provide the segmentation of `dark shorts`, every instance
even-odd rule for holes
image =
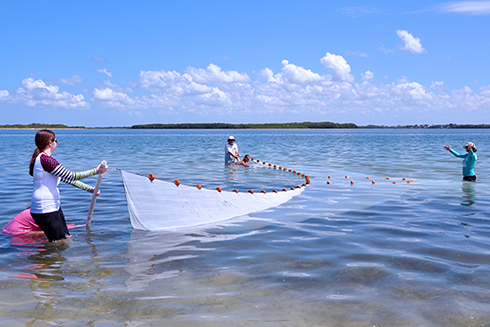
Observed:
[[[476,181],[476,175],[472,175],[474,176],[464,176],[463,179],[465,181]]]
[[[67,235],[70,235],[67,226],[61,207],[58,211],[48,213],[40,214],[31,213],[34,220],[39,226],[43,231],[50,242],[57,241],[57,240],[66,239]]]

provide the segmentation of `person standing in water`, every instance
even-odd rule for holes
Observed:
[[[247,164],[251,159],[250,155],[246,154],[243,159],[237,162],[236,165],[240,165],[247,166]]]
[[[239,160],[239,156],[238,147],[236,143],[234,142],[236,141],[234,137],[233,136],[229,136],[227,143],[225,146],[225,163],[237,163]]]
[[[463,180],[468,181],[476,181],[476,176],[474,170],[476,164],[477,158],[477,154],[476,156],[477,149],[474,143],[468,142],[464,147],[468,153],[464,154],[460,154],[453,150],[451,148],[449,145],[445,145],[444,148],[449,151],[455,156],[459,158],[463,158],[463,166],[462,170],[463,176]]]
[[[108,167],[99,165],[97,168],[82,172],[73,172],[65,168],[55,159],[51,155],[55,150],[57,146],[57,140],[54,132],[45,129],[37,132],[35,139],[36,148],[33,153],[29,169],[29,173],[33,178],[33,189],[30,212],[34,220],[39,226],[51,242],[63,239],[70,235],[67,226],[63,213],[60,206],[60,193],[58,187],[59,182],[62,181],[86,191],[93,193],[94,188],[79,181],[81,179],[98,174],[104,174]],[[101,193],[97,191],[97,196]]]

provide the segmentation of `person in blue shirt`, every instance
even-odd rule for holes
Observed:
[[[469,141],[464,147],[468,153],[464,154],[460,154],[453,150],[451,148],[449,145],[445,145],[444,148],[449,151],[455,156],[463,159],[463,166],[462,170],[463,176],[463,180],[468,181],[476,181],[476,176],[474,170],[476,164],[477,158],[476,154],[477,150],[475,144]]]

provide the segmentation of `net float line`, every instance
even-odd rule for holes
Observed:
[[[308,186],[312,182],[309,176],[305,174],[295,170],[289,169],[285,167],[277,165],[278,164],[269,163],[265,161],[261,161],[257,159],[251,158],[252,161],[262,165],[279,171],[286,172],[290,172],[305,179],[304,183],[295,187],[290,187],[289,190],[293,190]],[[156,176],[152,173],[148,175],[148,179],[152,182],[156,179]],[[181,183],[177,178],[174,183],[178,188],[181,184]],[[196,188],[200,190],[202,189],[202,185],[197,183]],[[218,187],[214,189],[218,192],[222,191],[222,187]],[[257,193],[267,194],[267,193],[264,189]],[[254,190],[249,190],[247,193],[254,194]],[[240,193],[236,188],[231,192]],[[288,190],[286,187],[281,190],[287,192]],[[277,193],[277,190],[273,190],[272,193]]]
[[[411,179],[405,177],[400,179],[400,180],[405,182],[408,184],[410,184],[416,181],[415,179]],[[392,182],[391,177],[385,177],[384,179],[392,184],[396,184],[399,183],[395,180],[393,180]],[[332,184],[332,180],[331,182],[332,176],[330,175],[328,175],[328,179],[326,183],[327,185],[331,185]],[[376,184],[376,181],[369,176],[367,176],[366,179],[371,181],[372,186],[373,185]],[[354,185],[354,180],[350,180],[350,185]],[[349,178],[346,174],[344,177],[344,179],[348,179]]]

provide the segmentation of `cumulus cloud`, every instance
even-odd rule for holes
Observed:
[[[106,68],[102,69],[97,69],[96,71],[107,76],[111,79],[113,78],[113,76],[111,72],[108,72]]]
[[[331,54],[327,52],[325,56],[321,59],[321,63],[327,68],[332,69],[338,78],[342,81],[348,82],[350,83],[354,82],[354,77],[350,73],[351,69],[347,62],[343,57],[339,55]]]
[[[8,95],[9,97],[9,92],[6,90],[0,90],[0,101],[2,101],[2,99],[7,99]]]
[[[250,81],[249,76],[245,73],[239,73],[235,71],[230,71],[226,72],[222,71],[220,67],[211,63],[206,70],[199,68],[188,68],[188,74],[198,83],[204,84],[209,83],[213,84],[230,83],[246,83]]]
[[[260,72],[266,78],[268,82],[271,82],[281,84],[310,84],[318,82],[322,80],[322,78],[320,75],[302,67],[290,63],[286,60],[283,60],[282,63],[283,67],[280,72],[274,75],[273,71],[268,68],[266,68]]]
[[[122,92],[118,92],[106,87],[107,88],[101,89],[95,88],[93,92],[93,100],[103,101],[107,106],[112,107],[118,108],[131,107],[135,106],[137,104],[137,100],[133,99],[126,94]]]
[[[384,117],[389,113],[391,118],[405,112],[415,112],[414,117],[426,117],[430,114],[437,120],[452,113],[460,115],[461,112],[480,110],[482,114],[490,110],[490,85],[477,88],[463,87],[453,91],[441,81],[435,81],[427,85],[404,78],[390,82],[387,78],[375,84],[373,71],[368,70],[361,74],[362,82],[356,83],[350,72],[352,70],[343,57],[328,53],[320,61],[335,73],[335,79],[327,73],[319,73],[283,59],[281,69],[276,72],[269,68],[263,68],[254,80],[244,73],[233,71],[225,71],[215,65],[210,65],[206,68],[189,68],[183,73],[175,71],[141,71],[134,82],[126,84],[119,84],[106,80],[103,86],[92,89],[90,102],[95,106],[125,110],[130,114],[145,115],[145,111],[154,107],[161,114],[191,114],[204,119],[219,117],[244,117],[249,114],[255,117],[259,115],[284,115],[299,114],[303,117],[320,117],[324,115],[330,120],[356,121],[359,116]],[[51,84],[39,79],[27,78],[22,81],[22,86],[14,93],[0,89],[0,103],[19,103],[29,106],[47,106],[69,108],[88,108],[89,104],[81,94],[75,95],[61,90],[59,85]]]
[[[369,71],[366,71],[366,72],[362,74],[362,78],[364,81],[368,81],[373,80],[374,76],[373,72]]]
[[[439,7],[441,11],[446,12],[463,14],[474,15],[490,15],[490,1],[459,1],[457,2],[450,2],[442,4]]]
[[[85,100],[84,96],[80,94],[76,95],[71,94],[65,91],[60,92],[59,86],[46,84],[43,80],[39,79],[27,78],[22,81],[22,86],[17,91],[15,95],[8,95],[6,100],[15,103],[21,103],[30,107],[60,107],[70,109],[81,109],[90,107],[89,103]]]
[[[323,75],[284,60],[280,71],[276,72],[268,68],[261,70],[258,80],[243,83],[245,74],[225,72],[218,67],[212,67],[207,69],[189,68],[184,74],[174,71],[142,71],[137,82],[133,84],[134,90],[128,91],[122,87],[107,83],[105,88],[95,89],[92,100],[104,106],[142,113],[146,108],[157,108],[171,114],[182,112],[198,114],[203,116],[252,113],[256,114],[298,114],[331,115],[338,114],[342,117],[357,117],[361,115],[386,115],[411,111],[426,115],[430,111],[437,117],[442,113],[455,112],[462,110],[472,111],[490,107],[490,86],[481,87],[478,93],[467,87],[452,91],[442,82],[434,82],[427,86],[404,77],[392,82],[374,83],[374,74],[371,70],[361,74],[363,83],[356,83],[350,72],[350,68],[342,57],[328,54],[321,61],[343,78],[334,79],[329,75]]]
[[[404,44],[401,48],[404,50],[410,51],[412,53],[419,54],[425,52],[425,49],[422,47],[420,38],[415,37],[411,34],[405,30],[397,30],[397,34],[399,38],[403,41]]]

